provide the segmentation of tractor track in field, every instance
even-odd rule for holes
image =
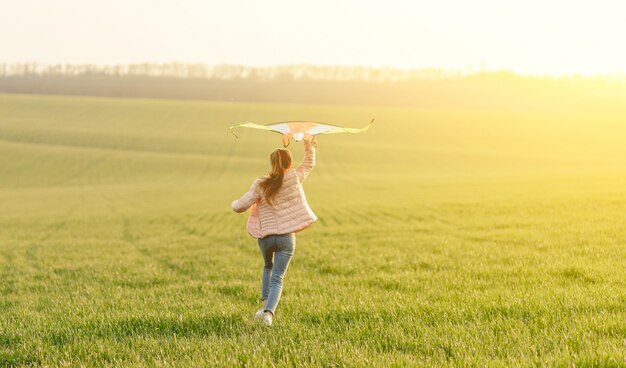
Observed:
[[[29,241],[21,245],[13,246],[10,249],[5,246],[0,246],[0,255],[2,258],[0,265],[0,294],[7,296],[17,293],[22,292],[22,288],[40,287],[42,283],[46,283],[48,274],[53,271],[45,263],[42,265],[42,257],[39,252],[45,242],[55,238],[55,235],[60,231],[67,228],[68,224],[72,215],[80,205],[80,203],[75,205],[67,207],[66,211],[59,215],[55,215],[51,222],[42,226],[40,232]],[[16,303],[7,299],[5,302],[0,302],[0,312],[5,312],[14,307]]]
[[[46,146],[51,147],[55,147],[72,148],[82,150],[88,150],[94,152],[99,152],[100,154],[93,158],[88,160],[74,168],[71,173],[67,173],[62,179],[66,182],[70,182],[85,175],[85,173],[93,174],[98,166],[109,160],[111,152],[122,153],[134,153],[132,154],[144,153],[166,155],[173,155],[180,154],[188,156],[192,154],[171,151],[173,152],[169,152],[141,149],[137,148],[142,141],[151,135],[147,133],[129,141],[125,147],[95,147],[84,144],[70,144],[64,143],[46,142],[39,140],[27,140],[29,141],[11,139],[6,137],[0,137],[0,141],[13,144]],[[156,122],[146,129],[154,134],[162,124],[162,120],[155,120]],[[197,154],[192,155],[205,158],[205,155]]]
[[[215,231],[215,227],[219,226],[221,230],[230,231],[234,229],[237,223],[237,218],[227,211],[214,212],[209,219],[205,221],[205,231],[200,235],[205,236],[210,232]]]
[[[364,209],[363,207],[362,207],[351,206],[347,207],[345,211],[348,215],[346,216],[348,219],[353,218],[355,218],[366,223],[370,225],[377,225],[378,223],[375,219],[370,216]]]
[[[188,276],[188,272],[169,260],[156,256],[149,248],[140,246],[136,243],[140,239],[140,235],[134,232],[130,217],[120,210],[113,204],[115,197],[107,195],[101,191],[100,196],[108,202],[107,208],[121,221],[122,227],[121,239],[133,248],[139,254],[163,268],[175,273],[180,276]]]
[[[132,227],[132,223],[127,215],[120,211],[110,204],[109,207],[121,220],[123,224],[122,239],[127,242],[140,254],[145,258],[156,264],[160,267],[173,273],[180,277],[189,278],[193,278],[194,269],[185,266],[185,258],[181,258],[176,256],[171,256],[158,251],[160,248],[154,249],[138,244],[139,235],[134,233]],[[216,212],[209,215],[207,214],[191,215],[187,217],[175,216],[168,216],[168,222],[170,227],[183,236],[191,236],[203,238],[209,233],[213,231],[206,222],[216,221],[220,223],[220,227],[224,230],[224,222],[220,219],[227,218],[228,212]]]
[[[15,293],[16,291],[15,259],[15,249],[11,248],[4,249],[0,249],[0,255],[3,259],[3,261],[0,265],[0,270],[2,271],[0,274],[2,282],[0,282],[0,293],[7,296]]]
[[[384,217],[387,221],[387,222],[392,224],[397,223],[406,224],[407,222],[407,216],[403,216],[401,211],[391,211],[388,209],[383,209],[379,208],[376,212],[377,212],[379,217]]]
[[[53,147],[71,149],[79,151],[85,150],[86,151],[99,152],[108,154],[112,153],[127,154],[143,154],[159,156],[180,156],[190,158],[204,159],[213,157],[214,158],[227,158],[228,156],[224,154],[215,154],[191,152],[169,151],[163,151],[140,148],[136,149],[116,147],[95,146],[76,144],[59,143],[40,141],[23,141],[4,138],[0,137],[0,142],[17,145],[31,145],[45,147]]]
[[[74,205],[67,207],[67,209],[62,215],[56,215],[53,221],[46,226],[44,228],[37,240],[29,243],[24,249],[24,253],[25,267],[32,271],[28,274],[37,274],[43,272],[47,272],[46,270],[41,268],[41,258],[38,254],[40,249],[45,242],[55,238],[55,235],[59,233],[62,230],[67,228],[69,223],[71,226],[71,220],[72,216],[81,205],[81,202]],[[82,193],[77,195],[82,197]]]
[[[226,160],[224,160],[224,163],[220,168],[216,174],[216,180],[220,181],[228,171],[228,170],[232,164],[232,162],[238,149],[238,145],[236,144],[226,145],[227,149]]]
[[[232,158],[232,154],[236,148],[234,149],[235,145],[229,145],[233,147],[227,155],[222,155],[218,156],[214,155],[209,155],[205,156],[206,163],[204,165],[198,176],[198,181],[202,181],[206,176],[208,174],[212,172],[216,169],[219,164],[217,157],[223,158],[227,161]],[[221,178],[221,177],[225,172],[226,168],[225,166],[220,168],[217,175],[217,179]],[[220,148],[226,146],[223,142],[220,146]],[[224,164],[227,165],[227,162]]]
[[[193,278],[193,270],[186,269],[185,267],[177,263],[168,257],[155,256],[154,251],[146,247],[141,247],[135,246],[135,248],[140,254],[154,262],[158,265],[172,272],[178,276],[181,276],[185,278]]]

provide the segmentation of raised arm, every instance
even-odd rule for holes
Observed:
[[[232,202],[231,206],[234,211],[238,213],[244,212],[251,206],[261,198],[261,191],[259,186],[260,180],[259,178],[253,182],[248,192],[244,194],[241,198]]]
[[[311,138],[304,140],[304,158],[302,162],[296,169],[297,176],[300,182],[304,181],[315,165],[315,147],[318,145],[314,136]]]

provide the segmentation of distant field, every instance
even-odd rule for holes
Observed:
[[[470,111],[283,104],[267,104],[0,95],[0,366],[329,366],[626,366],[626,108],[603,111],[556,111],[540,113],[475,110]],[[253,319],[259,297],[262,260],[255,240],[245,233],[246,216],[233,213],[229,204],[247,190],[253,179],[268,172],[268,154],[281,143],[277,134],[243,129],[239,141],[230,134],[227,127],[243,120],[266,122],[303,118],[360,127],[374,117],[377,123],[364,135],[319,136],[318,163],[305,185],[307,199],[320,220],[299,236],[273,327],[266,328]],[[302,156],[300,144],[289,146],[298,162]]]

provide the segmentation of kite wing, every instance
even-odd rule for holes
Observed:
[[[282,134],[283,143],[286,148],[292,138],[296,141],[300,141],[306,136],[311,136],[319,134],[325,134],[348,133],[355,134],[363,132],[369,129],[375,120],[373,118],[370,123],[364,128],[348,128],[316,122],[306,121],[292,121],[282,122],[264,125],[248,122],[246,122],[230,127],[230,132],[238,138],[234,131],[236,128],[243,127],[272,131]]]
[[[276,128],[275,126],[280,125],[285,125],[281,124],[263,125],[249,122],[244,122],[230,127],[230,131],[234,136],[238,138],[238,137],[234,130],[241,127],[244,127],[257,129],[273,131],[283,134],[289,134],[289,130],[284,127],[280,126]]]
[[[314,127],[309,130],[309,134],[313,135],[320,134],[326,134],[347,133],[356,134],[367,131],[373,124],[374,120],[373,118],[368,125],[363,128],[348,128],[336,126],[320,124],[318,126]]]

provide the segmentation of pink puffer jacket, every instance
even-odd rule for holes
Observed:
[[[282,186],[272,199],[273,206],[267,203],[262,194],[262,190],[259,185],[263,178],[255,179],[248,192],[239,199],[232,202],[232,209],[236,212],[241,213],[251,208],[247,223],[247,231],[253,238],[261,238],[273,234],[285,234],[303,230],[317,220],[317,216],[313,212],[307,202],[302,184],[315,165],[315,148],[310,142],[304,141],[305,155],[303,162],[295,169],[288,169],[285,173]]]

